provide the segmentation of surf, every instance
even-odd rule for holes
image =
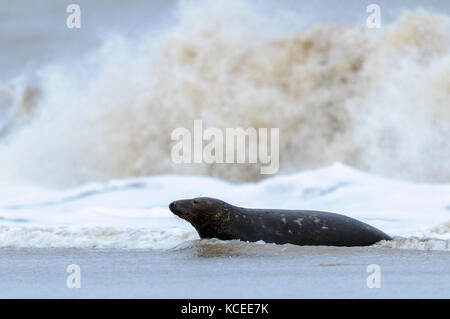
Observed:
[[[29,182],[56,188],[72,187],[95,181],[162,174],[192,174],[212,176],[234,182],[256,181],[266,177],[260,174],[261,164],[218,164],[174,165],[169,153],[173,144],[169,136],[177,126],[191,129],[194,119],[202,119],[205,126],[224,130],[228,127],[280,128],[279,173],[286,174],[322,167],[338,161],[372,173],[409,181],[442,183],[450,181],[450,162],[442,159],[450,158],[449,95],[448,89],[450,66],[450,18],[446,15],[423,10],[407,11],[379,29],[368,29],[362,23],[344,24],[320,23],[309,26],[289,27],[289,21],[268,16],[248,3],[240,1],[218,10],[216,6],[202,2],[196,5],[184,2],[179,5],[174,25],[128,37],[114,34],[105,37],[103,45],[69,63],[53,63],[41,67],[34,82],[25,77],[7,82],[0,91],[0,100],[4,112],[0,150],[0,176],[3,180]],[[288,12],[300,21],[306,17]],[[243,17],[238,26],[234,23],[236,16]]]

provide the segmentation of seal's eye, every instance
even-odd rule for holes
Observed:
[[[199,204],[199,200],[195,199],[193,200],[193,204]]]

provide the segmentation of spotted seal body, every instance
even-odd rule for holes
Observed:
[[[223,240],[231,240],[236,239],[253,242],[262,240],[267,243],[305,245],[348,246],[368,246],[382,240],[392,240],[389,236],[381,231],[367,224],[352,218],[342,215],[328,212],[301,210],[255,209],[250,209],[234,206],[217,199],[204,197],[187,200],[180,200],[172,202],[169,207],[174,214],[190,222],[196,229],[201,238],[215,238]]]

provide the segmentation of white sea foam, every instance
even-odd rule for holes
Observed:
[[[170,249],[175,247],[181,243],[199,238],[195,230],[179,228],[181,229],[154,230],[135,228],[128,229],[124,228],[106,227],[75,228],[65,227],[18,227],[0,226],[0,247],[66,248],[121,248],[144,249]]]
[[[287,175],[282,175],[253,183],[233,184],[209,177],[173,176],[167,175],[110,181],[106,183],[89,185],[70,190],[60,191],[49,190],[38,187],[21,187],[13,188],[6,185],[1,186],[0,227],[0,247],[87,247],[172,249],[199,238],[194,228],[187,222],[173,215],[167,207],[172,200],[202,196],[218,197],[235,205],[246,207],[325,210],[344,214],[361,220],[379,228],[395,238],[391,241],[379,243],[377,247],[449,250],[450,234],[449,222],[450,218],[450,184],[436,185],[407,183],[376,176],[337,163],[328,167]]]

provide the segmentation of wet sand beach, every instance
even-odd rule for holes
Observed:
[[[224,244],[208,241],[195,241],[189,247],[166,251],[123,249],[48,249],[0,248],[0,266],[1,298],[450,298],[450,253],[442,251],[427,251],[366,247],[362,248],[310,247],[281,246],[262,244],[250,244],[237,242]],[[80,265],[80,278],[81,288],[68,288],[66,282],[68,275],[66,269],[69,264]],[[380,288],[367,288],[367,279],[372,273],[366,272],[369,264],[379,264],[381,272]]]

